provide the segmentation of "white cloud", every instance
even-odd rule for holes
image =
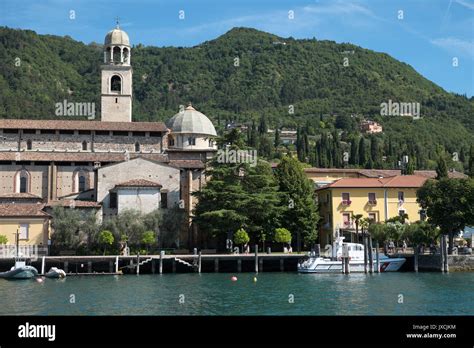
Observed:
[[[474,10],[474,3],[472,2],[470,2],[466,0],[455,0],[455,2],[462,6],[467,8],[471,10]]]
[[[468,41],[459,39],[457,38],[450,37],[446,38],[441,38],[430,40],[431,43],[437,46],[441,47],[454,54],[460,54],[469,56],[474,57],[474,41]]]

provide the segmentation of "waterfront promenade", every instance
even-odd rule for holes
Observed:
[[[124,274],[156,273],[213,272],[245,272],[296,271],[298,262],[305,254],[264,253],[252,254],[170,254],[122,256],[113,255],[57,256],[44,256],[30,262],[42,273],[51,267],[63,268],[68,275]],[[9,269],[14,259],[0,259],[0,270]]]

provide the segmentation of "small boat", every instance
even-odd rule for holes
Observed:
[[[64,270],[56,268],[57,267],[52,267],[45,275],[46,278],[65,278],[66,276],[66,274]]]
[[[342,273],[342,264],[343,248],[346,255],[348,255],[349,259],[350,272],[365,272],[364,261],[364,245],[356,243],[342,243],[345,237],[341,236],[342,237],[337,237],[333,247],[328,244],[325,249],[332,256],[320,257],[311,252],[305,259],[300,261],[298,265],[298,272],[303,273]],[[380,272],[394,272],[399,270],[406,260],[405,258],[390,258],[383,254],[379,254],[379,266],[377,264],[375,255],[373,260],[374,272],[379,267]]]
[[[34,278],[38,276],[38,272],[35,267],[26,265],[26,260],[22,258],[19,254],[19,231],[17,228],[16,239],[16,248],[15,265],[8,271],[4,272],[0,272],[0,278],[9,279],[29,279]]]
[[[9,271],[4,272],[0,272],[0,278],[9,279],[29,279],[34,278],[38,276],[38,272],[36,268],[32,266],[28,266],[25,261],[18,259],[16,259],[15,264]]]

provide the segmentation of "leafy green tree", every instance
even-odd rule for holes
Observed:
[[[280,191],[284,194],[283,199],[281,204],[286,208],[282,222],[282,226],[286,228],[296,235],[298,251],[300,251],[300,236],[302,236],[305,244],[309,245],[315,242],[317,235],[317,231],[316,227],[319,220],[318,210],[315,201],[313,183],[309,180],[304,172],[301,164],[296,159],[286,156],[281,161],[276,170],[276,175],[279,183]]]
[[[282,245],[291,243],[292,237],[291,233],[288,229],[284,228],[279,228],[275,229],[274,237],[274,241],[277,243],[282,243]]]
[[[106,249],[108,244],[110,246],[112,245],[114,241],[114,237],[111,231],[105,230],[104,230],[100,232],[98,238],[98,242],[100,245],[104,245],[104,256],[106,253]]]
[[[363,215],[361,214],[352,214],[352,220],[354,220],[356,228],[356,239],[358,242],[359,238],[359,229],[360,221],[363,217]]]
[[[8,243],[8,239],[7,236],[3,235],[0,235],[0,245],[2,244],[6,244]]]
[[[150,230],[148,230],[143,233],[141,241],[144,245],[145,244],[147,252],[148,254],[149,248],[149,247],[153,245],[156,241],[155,232]]]
[[[71,209],[55,206],[51,214],[52,216],[51,227],[53,231],[51,238],[51,247],[53,253],[63,250],[69,250],[78,248],[80,244],[85,241],[85,237],[83,233],[81,233],[81,221],[82,217],[78,209]]]
[[[385,224],[379,223],[373,223],[368,227],[368,231],[373,239],[374,241],[378,241],[380,245],[383,245],[389,239],[388,232],[388,231]]]
[[[367,158],[365,141],[364,137],[361,137],[359,143],[359,158],[358,162],[361,167],[365,167],[367,163]]]
[[[440,156],[437,163],[437,167],[436,169],[437,177],[435,178],[439,179],[448,178],[448,170],[447,166],[446,161],[444,158],[444,156]]]
[[[454,237],[468,225],[474,224],[474,179],[457,179],[443,178],[438,180],[427,180],[421,188],[417,192],[417,201],[426,212],[428,217],[428,221],[434,225],[439,227],[442,233],[448,235],[449,239],[449,252],[451,255],[454,242]]]
[[[406,225],[403,237],[405,239],[415,247],[423,243],[427,245],[431,244],[432,242],[436,242],[440,234],[439,229],[434,226],[426,221],[418,221],[411,224]]]
[[[471,144],[469,155],[469,160],[468,167],[469,165],[468,172],[470,177],[473,178],[474,178],[474,143],[472,146]]]
[[[250,240],[250,239],[247,233],[244,229],[240,229],[236,231],[234,235],[234,243],[237,245],[241,245],[241,246],[248,243]]]
[[[348,131],[352,130],[354,127],[354,123],[351,117],[347,114],[342,114],[344,115],[340,115],[336,116],[335,127],[343,130]]]
[[[280,135],[280,131],[277,127],[275,130],[274,147],[277,148],[278,148],[279,145],[280,147],[281,142]]]
[[[358,138],[352,138],[351,143],[351,149],[349,161],[349,164],[356,165],[360,164],[359,163],[359,145],[357,139]]]
[[[278,225],[282,209],[279,205],[280,201],[277,183],[272,173],[270,165],[266,162],[258,160],[255,166],[245,163],[224,163],[216,156],[212,161],[207,172],[211,178],[201,190],[193,194],[199,199],[195,209],[194,221],[205,230],[215,237],[224,236],[232,233],[240,228],[245,228],[256,239],[263,233],[270,233],[275,225]],[[233,149],[238,150],[237,146]]]
[[[413,175],[415,170],[416,165],[415,164],[415,160],[411,157],[409,157],[409,160],[407,164],[406,165],[405,173],[403,174],[409,175]]]

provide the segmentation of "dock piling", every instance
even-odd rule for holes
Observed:
[[[258,273],[258,246],[256,243],[255,248],[255,273]]]
[[[280,271],[283,272],[284,270],[284,259],[282,258],[280,258]]]
[[[175,273],[176,273],[176,261],[175,257],[172,261],[172,272]]]
[[[41,274],[43,274],[44,276],[45,272],[45,256],[43,256],[42,259]]]
[[[259,261],[259,265],[258,269],[259,267],[259,272],[263,272],[263,258],[261,258],[257,261]]]
[[[368,254],[368,246],[366,234],[364,232],[363,236],[364,254],[364,273],[367,274],[368,269],[367,271]]]
[[[201,251],[199,251],[198,260],[198,272],[200,275],[201,271],[202,259],[201,254],[202,256]]]
[[[368,242],[369,250],[368,248],[369,254],[369,270],[370,274],[373,274],[373,255],[372,242],[372,238],[370,235],[368,238]]]
[[[155,259],[152,259],[151,263],[152,273],[153,274],[155,274]]]
[[[418,245],[415,245],[414,248],[414,271],[417,272],[418,272],[418,256],[419,250]]]
[[[377,240],[375,243],[375,250],[376,264],[376,268],[375,272],[378,273],[380,273],[380,267],[379,250],[379,244]]]
[[[239,258],[237,261],[237,270],[239,273],[242,272],[242,260]]]
[[[218,273],[219,271],[219,260],[220,259],[216,258],[214,260],[214,272]]]
[[[159,269],[159,274],[162,274],[163,272],[163,261],[164,251],[160,251]]]
[[[140,257],[138,253],[137,256],[137,261],[136,274],[139,275],[140,271]]]
[[[66,261],[64,263],[64,269],[65,273],[68,273],[68,267],[69,263],[70,262]]]
[[[113,273],[113,261],[109,261],[109,273]]]

